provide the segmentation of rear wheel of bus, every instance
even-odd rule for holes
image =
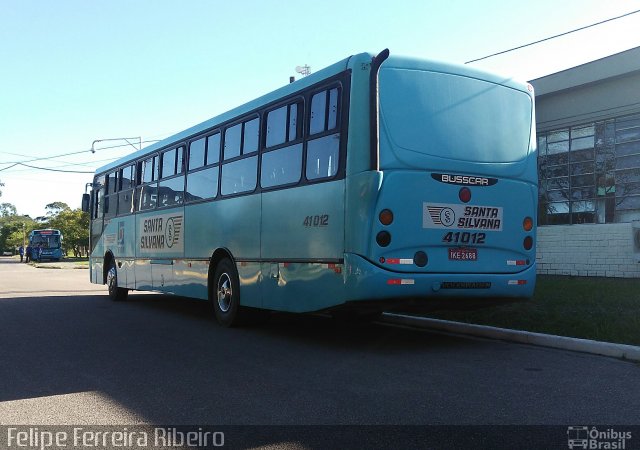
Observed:
[[[226,327],[236,326],[240,324],[242,313],[240,306],[240,291],[239,280],[235,266],[230,259],[224,258],[218,262],[210,287],[211,297],[217,321],[222,325]]]
[[[127,299],[128,295],[128,289],[118,287],[118,283],[117,270],[116,266],[115,261],[111,260],[109,264],[109,268],[107,273],[106,282],[108,289],[109,296],[112,300],[117,301],[123,301]]]

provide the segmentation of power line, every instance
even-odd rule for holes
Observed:
[[[22,163],[18,163],[18,165],[40,170],[58,172],[71,173],[92,174],[95,172],[93,171],[81,171],[67,170],[48,168],[33,166],[28,164]]]
[[[520,49],[543,42],[563,36],[592,27],[612,21],[617,20],[621,18],[635,14],[640,12],[640,10],[636,10],[619,16],[608,19],[595,23],[562,33],[542,39],[526,44],[518,46],[513,48],[488,55],[480,58],[474,59],[464,63],[467,64],[479,61]]]
[[[36,166],[32,166],[26,163],[38,161],[47,161],[54,160],[61,157],[86,153],[90,153],[91,149],[75,152],[38,158],[33,158],[21,161],[16,161],[0,162],[0,164],[9,164],[9,166],[0,169],[0,172],[10,169],[19,165],[33,169],[74,173],[93,173],[95,172],[73,171],[58,170],[50,168],[45,168]],[[128,144],[122,144],[99,148],[94,151],[101,151],[116,148],[127,147],[131,144],[127,143]],[[158,140],[147,140],[140,143],[149,143],[158,142]],[[69,165],[88,165],[91,163],[89,162],[77,164],[67,163]],[[14,154],[12,155],[28,157],[28,155]],[[119,159],[117,157],[111,160]],[[93,161],[97,163],[101,161]]]

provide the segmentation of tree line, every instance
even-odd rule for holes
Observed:
[[[52,228],[60,230],[63,236],[62,246],[63,254],[76,256],[76,257],[88,255],[89,235],[89,215],[79,209],[71,209],[65,202],[55,202],[45,205],[46,215],[34,218],[27,215],[19,215],[15,206],[10,203],[0,203],[0,252],[15,252],[17,248],[26,244],[30,231],[37,229]],[[0,189],[0,198],[3,193]],[[0,187],[4,185],[0,181]]]

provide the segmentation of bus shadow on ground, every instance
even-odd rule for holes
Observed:
[[[326,348],[352,349],[365,348],[371,349],[374,342],[381,351],[384,347],[391,351],[402,349],[406,351],[437,347],[473,345],[469,338],[447,335],[433,331],[390,325],[374,321],[336,320],[328,313],[310,313],[302,314],[279,312],[269,312],[264,319],[230,329],[220,326],[216,321],[213,308],[209,301],[156,293],[136,293],[129,296],[126,302],[137,308],[148,309],[184,318],[200,320],[212,329],[212,333],[230,333],[253,334],[258,339],[266,337],[290,340],[296,342],[322,346]]]
[[[482,345],[471,340],[374,323],[345,326],[323,316],[274,313],[268,322],[252,327],[229,329],[217,325],[207,302],[172,296],[145,293],[132,295],[127,302],[115,302],[102,295],[46,298],[28,297],[0,300],[0,327],[3,331],[3,344],[0,348],[0,360],[7,362],[0,369],[0,402],[86,392],[100,392],[118,405],[151,423],[192,424],[214,424],[299,423],[323,423],[337,405],[346,408],[355,385],[347,380],[366,380],[367,389],[377,390],[384,396],[394,396],[396,388],[388,381],[403,379],[413,387],[430,375],[436,364],[429,361],[458,353],[459,349]],[[291,404],[286,400],[291,390],[299,393]],[[284,402],[290,405],[286,408],[273,410],[270,406]],[[407,364],[416,369],[408,378],[404,371]],[[318,404],[318,411],[306,411],[307,404]],[[404,387],[399,387],[401,395],[409,395]],[[334,377],[345,377],[337,385]],[[373,373],[366,367],[378,367]]]

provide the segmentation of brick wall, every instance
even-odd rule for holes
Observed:
[[[557,226],[542,226],[537,228],[537,274],[613,277],[640,278],[640,263],[635,262],[633,255],[632,223],[616,223],[614,224],[592,224]]]

